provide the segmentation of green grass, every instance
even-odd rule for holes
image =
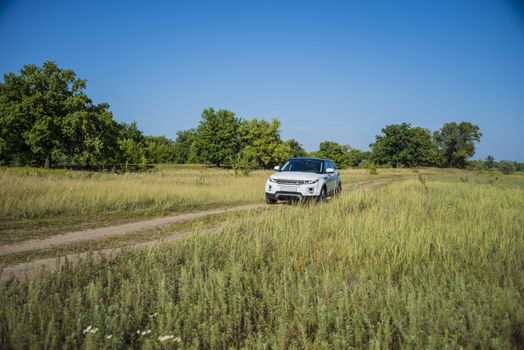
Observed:
[[[521,348],[524,344],[524,177],[517,175],[491,182],[487,177],[470,175],[468,180],[427,178],[393,183],[366,193],[353,191],[323,205],[281,206],[253,215],[226,221],[225,229],[221,234],[199,235],[165,246],[124,253],[111,260],[88,260],[76,265],[67,266],[57,273],[44,273],[29,282],[12,281],[0,286],[0,348],[158,348],[166,345],[157,339],[164,334],[180,337],[181,342],[168,344],[184,348]],[[97,327],[97,333],[82,333],[88,326]],[[151,330],[151,334],[139,335],[137,331]]]

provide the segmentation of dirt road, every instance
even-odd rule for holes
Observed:
[[[66,264],[66,262],[71,263],[81,260],[91,254],[96,258],[116,256],[126,249],[152,247],[161,244],[182,239],[193,234],[192,230],[187,232],[178,232],[160,239],[137,243],[130,246],[119,247],[100,250],[95,252],[75,253],[59,257],[54,257],[34,260],[5,267],[0,273],[0,281],[4,282],[9,280],[13,277],[20,279],[24,279],[32,277],[43,269],[51,269],[56,271]],[[201,233],[221,232],[223,226],[217,226]]]
[[[227,208],[215,209],[174,215],[124,224],[84,230],[65,233],[65,234],[56,235],[43,239],[34,239],[19,243],[0,246],[0,256],[10,254],[31,251],[37,249],[43,249],[64,244],[68,244],[101,239],[113,236],[119,236],[137,232],[192,220],[198,218],[230,212],[242,210],[258,208],[265,205],[257,202],[256,204],[248,204]]]

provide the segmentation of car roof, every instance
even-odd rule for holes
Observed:
[[[299,157],[295,158],[291,158],[287,160],[311,160],[324,161],[329,160],[327,161],[332,161],[332,160],[325,158],[320,158],[304,157]]]

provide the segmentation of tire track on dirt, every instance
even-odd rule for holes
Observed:
[[[0,256],[4,255],[54,247],[60,245],[101,239],[115,236],[119,236],[151,229],[158,228],[169,225],[188,221],[203,217],[242,210],[253,209],[262,207],[266,204],[259,203],[254,204],[247,204],[233,207],[216,209],[180,214],[123,224],[83,230],[56,235],[43,239],[33,239],[18,243],[0,246]]]
[[[95,259],[99,259],[103,257],[114,257],[126,250],[132,249],[153,247],[162,244],[183,239],[194,234],[191,230],[186,232],[178,232],[162,238],[133,244],[120,247],[111,248],[89,252],[67,254],[66,256],[38,259],[8,266],[0,270],[0,281],[3,282],[9,281],[12,277],[22,280],[34,276],[44,269],[49,269],[53,271],[57,271],[67,263],[72,263],[77,262],[87,257],[91,254]],[[223,231],[223,226],[216,226],[201,232],[202,234],[213,233],[217,233]]]

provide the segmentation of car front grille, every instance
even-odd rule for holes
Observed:
[[[278,179],[275,181],[279,184],[292,185],[301,185],[306,183],[306,181],[300,180],[294,180],[282,179]]]

